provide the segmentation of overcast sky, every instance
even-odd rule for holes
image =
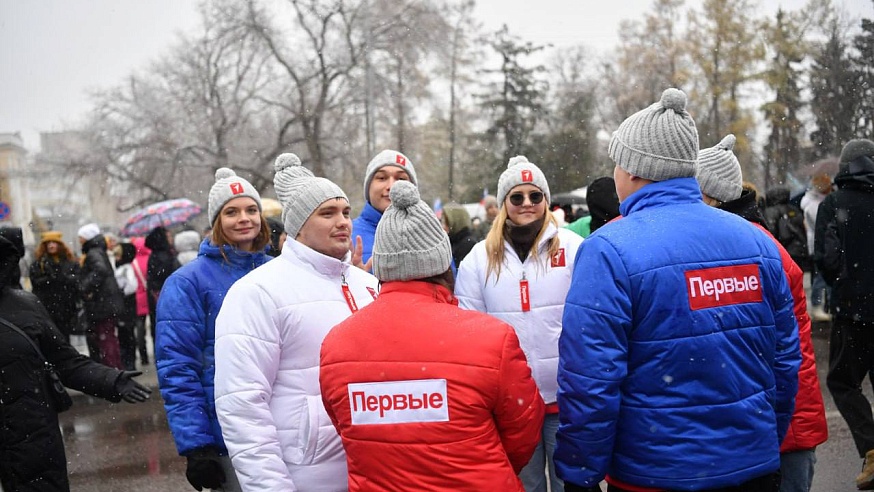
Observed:
[[[179,34],[197,27],[196,0],[0,0],[0,132],[21,132],[28,150],[38,151],[38,133],[42,131],[60,131],[74,126],[89,109],[88,90],[114,86],[134,70],[141,69],[166,52]],[[618,24],[623,19],[638,19],[650,6],[653,0],[618,0],[610,2],[590,0],[477,0],[476,16],[488,30],[495,30],[505,23],[521,39],[539,44],[566,46],[582,43],[602,53],[617,43]],[[874,3],[870,0],[836,0],[856,16],[874,17]],[[759,0],[763,13],[775,11],[779,4],[790,11],[804,5],[804,0]]]

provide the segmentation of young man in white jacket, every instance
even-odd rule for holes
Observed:
[[[276,160],[275,188],[283,207],[284,225],[289,237],[279,257],[248,274],[230,289],[217,319],[215,355],[216,365],[215,391],[217,415],[235,470],[244,491],[347,491],[346,457],[339,437],[322,404],[318,378],[320,345],[332,327],[374,300],[378,283],[376,278],[351,264],[352,224],[348,199],[339,187],[327,179],[313,177],[293,154],[284,154]]]

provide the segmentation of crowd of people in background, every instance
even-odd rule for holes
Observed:
[[[62,384],[111,401],[143,402],[151,391],[134,380],[152,353],[169,426],[192,488],[230,491],[511,490],[531,492],[599,492],[603,481],[612,492],[692,490],[810,492],[818,448],[829,437],[811,338],[812,322],[832,321],[827,386],[849,426],[864,467],[854,483],[861,490],[874,489],[874,420],[860,383],[874,368],[874,259],[874,142],[862,139],[846,143],[837,175],[814,174],[807,190],[793,197],[787,187],[770,188],[763,196],[743,178],[732,135],[703,150],[683,92],[668,88],[658,102],[628,117],[612,135],[608,151],[615,172],[590,181],[584,209],[554,203],[545,174],[524,156],[512,157],[497,182],[496,194],[483,197],[481,217],[471,217],[465,206],[451,202],[435,213],[420,198],[414,163],[402,152],[384,149],[363,166],[364,208],[354,220],[347,193],[326,177],[314,176],[293,153],[280,154],[274,161],[274,190],[283,209],[278,217],[265,217],[259,191],[230,168],[217,169],[208,199],[208,231],[157,226],[144,237],[120,238],[89,223],[78,229],[79,257],[58,231],[43,232],[27,271],[33,293],[22,290],[18,266],[25,253],[20,230],[0,230],[0,363],[27,384],[2,376],[3,414],[21,436],[0,436],[0,482],[5,490],[69,490],[57,412],[39,368],[44,357],[57,368]],[[73,335],[85,335],[89,357],[78,354],[70,344]]]

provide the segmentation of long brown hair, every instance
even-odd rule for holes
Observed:
[[[505,250],[504,245],[504,229],[508,218],[507,205],[503,204],[499,209],[498,215],[493,222],[485,241],[485,246],[488,259],[488,265],[486,273],[486,282],[493,271],[496,275],[495,284],[498,281],[504,261]],[[529,254],[539,265],[544,266],[540,260],[538,249],[539,243],[551,223],[558,228],[557,220],[546,206],[543,224],[535,239]],[[560,249],[560,238],[556,235],[548,241],[547,259],[553,257]]]
[[[213,223],[211,233],[211,241],[214,245],[218,246],[224,259],[228,259],[222,246],[227,245],[235,248],[235,244],[231,243],[224,233],[220,223],[221,219],[221,214],[219,213]],[[270,241],[270,230],[265,217],[261,213],[260,229],[258,234],[253,241],[250,252],[258,252],[263,250]]]
[[[72,252],[63,241],[49,240],[44,240],[40,242],[35,251],[35,258],[39,260],[48,255],[47,251],[47,244],[50,242],[56,242],[59,246],[59,258],[63,258],[71,261],[74,260],[74,256]]]

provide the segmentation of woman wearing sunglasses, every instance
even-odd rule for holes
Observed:
[[[499,211],[485,240],[478,243],[459,266],[455,292],[461,307],[491,314],[513,326],[547,408],[540,443],[528,465],[521,471],[520,476],[527,492],[547,490],[548,481],[553,492],[561,492],[563,487],[555,472],[553,457],[558,420],[558,409],[556,404],[558,348],[564,302],[570,285],[574,259],[582,239],[571,231],[559,228],[548,207],[550,197],[549,186],[542,171],[523,156],[517,156],[510,160],[507,168],[499,178],[497,195]]]

